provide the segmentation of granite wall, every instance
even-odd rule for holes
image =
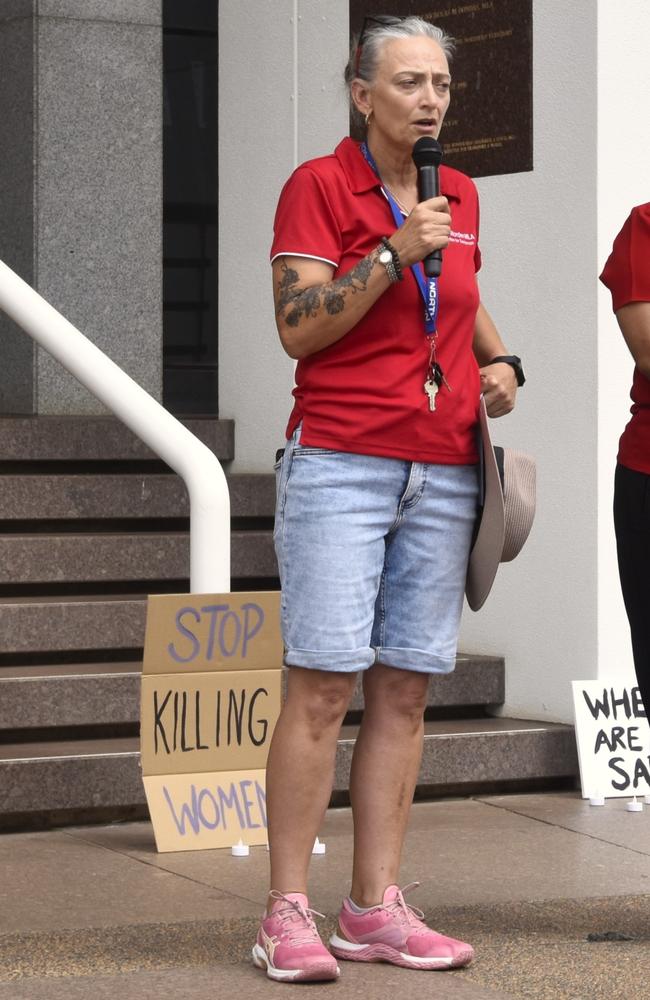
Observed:
[[[0,5],[0,180],[0,257],[156,398],[160,399],[162,358],[161,241],[162,171],[161,0],[4,0]],[[0,413],[47,414],[80,414],[100,412],[102,407],[50,357],[4,317],[0,315]]]

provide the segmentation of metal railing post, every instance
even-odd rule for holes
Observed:
[[[30,336],[36,341],[176,472],[185,481],[190,501],[190,589],[194,593],[230,592],[230,507],[228,486],[221,464],[212,452],[117,365],[6,265],[0,261],[0,307]]]

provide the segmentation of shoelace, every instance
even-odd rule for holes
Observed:
[[[420,883],[416,881],[407,885],[402,889],[398,890],[398,894],[396,899],[381,907],[393,916],[397,918],[400,923],[405,924],[411,927],[421,928],[424,920],[424,911],[405,902],[404,895],[414,889],[419,887]]]
[[[313,917],[316,916],[324,918],[325,915],[311,908],[305,908],[298,901],[289,899],[283,894],[273,889],[270,893],[271,898],[284,901],[286,905],[273,911],[282,920],[283,926],[291,942],[297,944],[310,944],[318,934]],[[295,926],[287,928],[287,925],[296,922]]]

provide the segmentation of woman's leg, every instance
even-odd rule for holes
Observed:
[[[354,856],[351,897],[358,906],[366,907],[381,902],[386,887],[398,881],[402,847],[421,760],[423,740],[423,718],[429,678],[427,674],[397,669],[378,663],[364,674],[365,710],[353,757],[350,785],[350,794],[354,818]]]
[[[329,801],[332,787],[338,733],[355,685],[356,674],[326,671],[293,667],[289,669],[286,700],[274,732],[267,765],[266,782],[271,872],[271,889],[284,893],[307,893],[307,873],[313,845]]]
[[[646,713],[650,713],[650,482],[649,476],[618,465],[615,478],[614,515],[621,586],[630,626],[636,675]]]

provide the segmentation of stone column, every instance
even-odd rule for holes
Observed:
[[[2,0],[0,7],[0,214],[0,257],[147,390],[160,400],[162,375],[161,226],[162,199],[162,49],[160,0]],[[48,355],[0,313],[0,414],[82,414],[102,412],[101,406]]]

